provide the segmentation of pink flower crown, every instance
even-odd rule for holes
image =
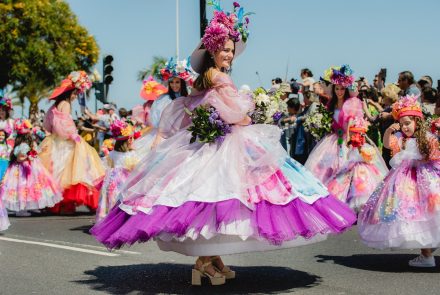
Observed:
[[[121,120],[115,120],[110,126],[110,130],[112,134],[112,137],[116,140],[126,140],[130,138],[131,137],[135,139],[139,137],[139,133],[135,131],[134,127],[126,122]]]
[[[349,65],[343,65],[339,67],[333,66],[328,69],[324,72],[324,77],[320,79],[331,83],[335,85],[340,85],[351,90],[355,90],[355,77],[353,76],[353,72]]]
[[[213,53],[223,49],[223,47],[227,40],[230,39],[235,42],[241,41],[246,42],[248,38],[249,34],[248,26],[249,22],[248,16],[254,13],[244,13],[244,9],[236,2],[233,3],[234,9],[232,13],[225,13],[221,8],[218,0],[208,1],[208,5],[214,6],[214,15],[206,29],[202,41],[205,47],[209,52]]]
[[[395,120],[399,120],[401,117],[408,116],[413,116],[423,118],[422,108],[421,107],[418,101],[419,96],[415,95],[407,95],[402,97],[399,100],[393,104],[392,111],[392,115]]]
[[[31,132],[32,132],[32,125],[29,120],[19,118],[14,121],[14,130],[15,130],[17,134],[27,134]]]

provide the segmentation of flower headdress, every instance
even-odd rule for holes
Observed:
[[[7,98],[8,97],[4,97],[0,99],[0,107],[4,107],[9,111],[13,109],[12,103],[11,99]]]
[[[191,66],[196,72],[200,73],[206,50],[213,53],[222,49],[228,39],[230,39],[235,42],[235,56],[237,56],[243,52],[250,33],[248,29],[249,21],[249,15],[254,14],[249,12],[245,14],[243,6],[242,8],[239,3],[235,2],[233,4],[234,7],[232,12],[224,12],[221,8],[218,0],[213,0],[208,2],[208,4],[214,7],[214,15],[210,22],[206,28],[201,41],[191,56]]]
[[[143,99],[148,100],[155,100],[160,96],[166,93],[167,93],[168,89],[163,85],[154,80],[152,76],[151,76],[147,78],[149,79],[143,81],[143,84],[141,88],[140,95]]]
[[[324,72],[324,77],[320,79],[329,82],[335,85],[340,85],[352,91],[355,90],[355,77],[353,76],[353,72],[349,65],[344,65],[340,66],[333,66],[328,69]]]
[[[134,138],[138,138],[140,134],[137,132],[136,133],[134,127],[126,122],[121,120],[115,120],[110,126],[110,130],[112,134],[112,137],[116,140],[126,140],[130,138],[130,137]]]
[[[27,134],[31,132],[32,132],[32,125],[29,120],[19,118],[14,121],[14,129],[17,133],[18,134]]]
[[[65,92],[73,89],[77,89],[79,93],[82,93],[91,88],[92,84],[86,72],[84,71],[74,71],[69,74],[67,78],[62,81],[60,86],[55,89],[49,99],[54,99],[60,95]]]
[[[247,17],[253,13],[244,13],[244,9],[236,2],[232,3],[234,7],[233,12],[229,13],[230,12],[225,13],[220,6],[219,1],[215,0],[212,1],[208,1],[208,4],[214,6],[214,15],[205,31],[202,41],[206,49],[212,53],[222,49],[226,41],[230,39],[236,42],[240,41],[246,42],[249,35],[248,24],[249,24],[249,18]]]
[[[370,124],[368,121],[363,118],[355,118],[351,123],[350,128],[349,126],[349,131],[357,133],[365,134],[367,131]]]
[[[190,57],[181,61],[178,60],[171,57],[165,65],[165,67],[160,70],[161,77],[163,81],[167,81],[173,77],[178,77],[184,80],[191,86],[193,83],[195,74],[190,67]]]
[[[418,117],[423,118],[422,108],[417,100],[419,96],[417,95],[409,95],[401,97],[397,102],[393,103],[392,110],[392,115],[395,120],[399,120],[401,117],[406,116],[414,116]]]

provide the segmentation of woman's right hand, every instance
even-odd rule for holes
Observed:
[[[252,119],[248,116],[247,116],[241,121],[236,123],[237,125],[246,126],[251,124],[252,123]]]

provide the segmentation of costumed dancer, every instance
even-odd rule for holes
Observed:
[[[100,199],[97,211],[97,221],[103,219],[117,202],[119,191],[125,182],[130,172],[139,161],[135,151],[132,148],[132,144],[134,139],[139,136],[139,132],[136,132],[133,126],[121,120],[116,120],[110,125],[110,130],[115,141],[114,147],[112,151],[111,150],[106,158],[109,168],[106,173],[105,177],[100,188]]]
[[[9,137],[12,131],[10,130],[13,130],[8,128],[10,127],[4,127],[4,130],[1,126],[0,129],[0,181],[2,180],[5,173],[9,165],[9,158],[13,147],[9,144],[14,142],[13,141],[9,141],[7,140]]]
[[[168,83],[168,91],[159,97],[153,92],[147,93],[149,88],[146,83],[141,90],[141,96],[145,99],[154,99],[149,114],[149,120],[151,128],[147,134],[135,141],[134,146],[138,154],[142,159],[151,149],[153,142],[156,137],[162,112],[172,101],[180,97],[188,97],[188,90],[187,86],[192,86],[195,74],[191,69],[189,63],[190,58],[180,61],[173,59],[175,58],[171,58],[160,71],[161,79],[164,82]]]
[[[342,201],[348,204],[353,209],[359,211],[367,201],[374,190],[388,173],[388,168],[383,165],[376,166],[371,163],[376,155],[377,149],[366,141],[366,134],[368,129],[369,123],[362,118],[355,118],[349,128],[349,139],[347,143],[348,149],[347,160],[344,165],[329,181],[327,186],[330,193],[337,197]]]
[[[422,111],[417,96],[405,96],[393,105],[392,115],[399,123],[392,124],[386,131],[384,137],[384,146],[392,150],[393,157],[390,162],[392,168],[382,184],[377,188],[361,211],[359,218],[358,229],[363,243],[370,247],[381,249],[390,248],[407,249],[422,248],[421,255],[409,261],[409,266],[420,267],[435,267],[435,262],[431,249],[440,246],[440,156],[439,143],[436,137],[428,132],[424,123]]]
[[[312,151],[305,165],[324,185],[328,185],[330,180],[347,164],[348,158],[348,154],[350,150],[346,143],[349,141],[349,128],[355,119],[363,119],[364,116],[362,106],[362,102],[355,95],[355,79],[352,71],[348,65],[344,65],[340,67],[331,67],[326,71],[323,79],[331,83],[332,96],[327,106],[327,108],[333,118],[332,129],[332,133],[321,139]],[[386,166],[376,146],[372,142],[371,144],[375,151],[370,163],[381,171],[387,171]]]
[[[63,201],[51,211],[55,213],[73,214],[75,211],[75,207],[83,204],[91,210],[96,210],[99,199],[99,193],[93,185],[95,181],[105,175],[105,171],[96,150],[88,144],[79,135],[76,127],[71,115],[71,102],[76,99],[78,94],[83,92],[91,86],[87,74],[83,71],[71,73],[52,94],[49,99],[55,102],[49,109],[44,119],[44,129],[50,133],[41,144],[41,150],[40,157],[44,165],[53,175],[60,185],[63,192]]]
[[[62,200],[61,192],[58,185],[39,160],[35,148],[36,146],[32,137],[32,125],[28,120],[18,119],[14,123],[14,128],[16,132],[15,145],[10,157],[10,161],[9,166],[4,176],[0,190],[0,197],[6,209],[17,212],[17,216],[29,216],[28,210],[40,209],[53,206]]]
[[[248,35],[248,15],[236,2],[233,13],[225,14],[215,2],[216,9],[202,39],[191,57],[191,66],[199,75],[190,96],[175,100],[164,110],[157,135],[166,139],[149,153],[132,172],[121,191],[122,202],[113,208],[105,219],[93,227],[91,231],[95,238],[111,249],[155,239],[162,250],[175,252],[191,256],[199,256],[192,271],[192,284],[200,286],[202,277],[207,277],[213,285],[225,284],[225,279],[235,278],[235,272],[223,264],[222,259],[218,255],[279,249],[308,244],[324,240],[329,233],[339,233],[350,227],[355,221],[355,214],[346,204],[329,195],[324,186],[309,172],[290,158],[280,144],[281,131],[277,126],[264,124],[251,125],[251,118],[247,115],[254,107],[251,97],[241,96],[228,75],[234,58],[243,52]]]
[[[2,130],[6,130],[10,131],[8,136],[7,141],[10,146],[13,146],[14,136],[14,119],[10,117],[13,111],[13,107],[11,99],[4,97],[0,99],[0,129]]]

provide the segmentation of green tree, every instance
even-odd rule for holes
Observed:
[[[159,56],[154,56],[153,58],[153,62],[150,68],[145,69],[138,72],[138,80],[141,81],[145,80],[150,75],[157,79],[160,79],[160,69],[164,67],[167,61],[167,59],[163,57]]]
[[[8,85],[12,86],[14,93],[20,100],[28,99],[30,103],[29,117],[38,111],[38,103],[41,99],[46,97],[55,86],[72,71],[77,70],[89,71],[97,61],[99,54],[99,49],[94,37],[89,34],[86,29],[79,24],[77,19],[66,2],[58,0],[3,0],[0,4],[0,89]]]

